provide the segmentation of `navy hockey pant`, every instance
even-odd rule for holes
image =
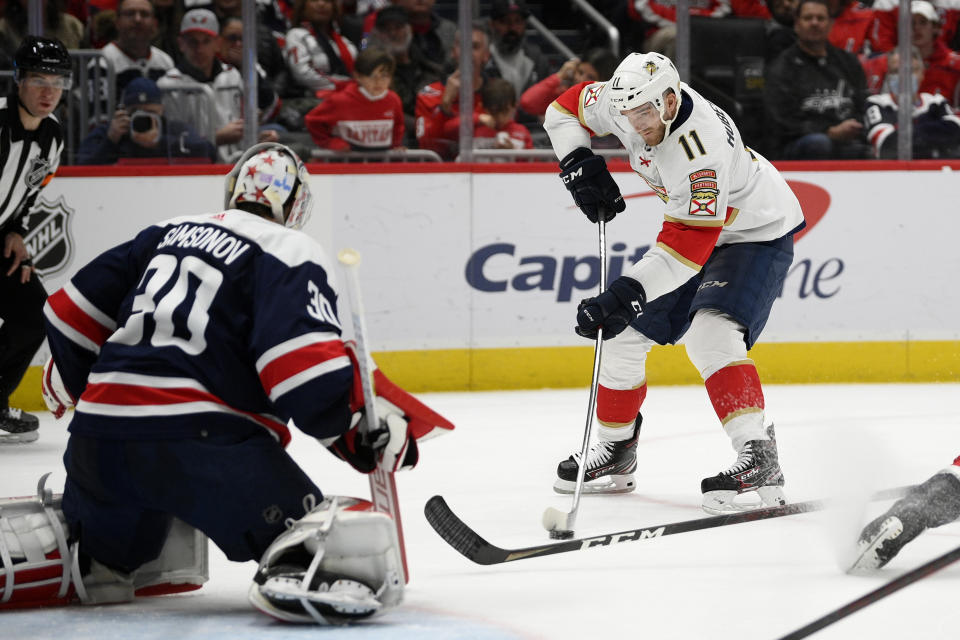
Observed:
[[[793,258],[793,234],[772,241],[730,244],[716,247],[701,271],[681,287],[648,303],[643,312],[631,325],[650,339],[660,344],[674,343],[682,337],[689,327],[694,314],[700,309],[714,309],[725,313],[746,328],[744,338],[748,350],[753,346],[765,326],[774,302],[781,292]]]
[[[67,475],[62,507],[73,539],[79,538],[81,551],[110,567],[128,572],[159,556],[173,515],[204,532],[233,561],[258,560],[272,541],[285,530],[284,519],[304,516],[304,497],[311,493],[319,504],[322,493],[279,444],[263,431],[238,433],[177,440],[114,440],[71,434],[64,458]]]

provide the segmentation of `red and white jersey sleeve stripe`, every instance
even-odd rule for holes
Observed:
[[[195,416],[202,413],[217,412],[243,417],[263,427],[285,446],[290,440],[290,434],[285,422],[274,415],[240,410],[229,406],[194,378],[147,375],[115,371],[106,373],[94,373],[89,376],[88,384],[77,405],[77,412],[107,416],[136,418],[146,416]]]
[[[78,346],[98,354],[101,346],[115,330],[117,326],[115,320],[92,304],[72,283],[67,283],[64,287],[50,296],[45,306],[44,313],[50,323],[67,338]]]
[[[351,368],[351,364],[339,335],[331,332],[313,332],[288,340],[269,349],[257,359],[256,368],[264,389],[273,402],[290,391],[332,372]]]

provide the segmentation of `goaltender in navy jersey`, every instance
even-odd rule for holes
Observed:
[[[320,439],[338,435],[349,426],[348,392],[352,379],[351,365],[340,337],[341,329],[336,313],[337,291],[328,259],[321,247],[306,235],[239,209],[218,213],[176,218],[145,229],[132,240],[107,251],[80,270],[65,287],[51,296],[45,309],[50,346],[67,390],[78,400],[70,432],[99,438],[152,439],[193,437],[238,427],[237,417],[264,428],[284,445],[291,439],[286,422],[292,418],[300,429]]]
[[[681,99],[678,115],[670,124],[661,143],[652,148],[610,104],[608,82],[576,84],[560,96],[547,111],[545,125],[558,158],[563,158],[578,147],[590,147],[590,135],[615,134],[628,152],[630,165],[649,185],[666,205],[664,222],[655,246],[626,274],[641,282],[649,301],[679,287],[698,272],[716,246],[733,243],[770,241],[801,229],[805,223],[799,203],[787,184],[771,164],[757,152],[744,146],[737,127],[725,112],[684,83],[680,83]]]

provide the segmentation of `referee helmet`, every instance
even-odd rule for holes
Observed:
[[[14,68],[16,72],[16,78],[18,82],[23,79],[26,72],[32,72],[58,75],[68,77],[72,76],[72,63],[71,58],[66,48],[59,40],[40,36],[28,35],[23,39],[14,56]]]

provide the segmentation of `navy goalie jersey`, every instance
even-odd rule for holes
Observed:
[[[349,425],[348,397],[353,378],[336,311],[337,291],[329,260],[322,248],[307,235],[243,211],[231,210],[220,213],[176,218],[145,229],[132,240],[107,251],[82,268],[66,286],[49,297],[45,310],[49,346],[67,389],[78,400],[70,432],[97,437],[132,439],[183,438],[242,427],[264,428],[285,445],[290,439],[287,422],[292,418],[300,429],[321,439],[340,435]]]

